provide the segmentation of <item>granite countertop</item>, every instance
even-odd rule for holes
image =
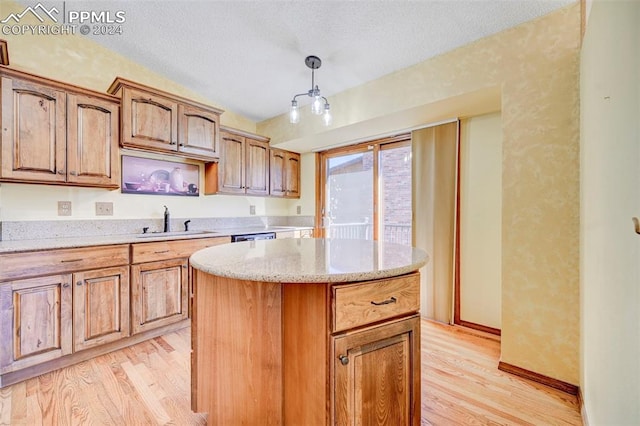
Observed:
[[[126,244],[200,238],[228,237],[232,235],[273,232],[284,232],[311,228],[307,227],[283,226],[271,226],[269,227],[249,227],[209,230],[194,230],[186,232],[171,232],[167,233],[159,232],[144,234],[128,234],[104,236],[95,236],[60,238],[50,238],[23,240],[0,241],[0,254],[5,253],[39,250],[89,247],[103,245]]]
[[[365,240],[320,239],[309,238],[305,239],[284,239],[249,241],[216,246],[198,251],[191,256],[190,263],[195,268],[214,275],[236,279],[256,281],[302,283],[334,282],[353,282],[392,277],[412,272],[426,264],[428,256],[424,250],[397,244]]]

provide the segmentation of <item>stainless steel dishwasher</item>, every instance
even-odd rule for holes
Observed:
[[[231,235],[231,242],[252,241],[258,240],[275,239],[276,237],[275,232],[268,232],[264,233],[260,233],[242,234]]]

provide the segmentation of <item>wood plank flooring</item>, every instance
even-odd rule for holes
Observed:
[[[190,338],[189,329],[183,329],[113,353],[10,386],[0,390],[0,425],[206,425],[206,416],[192,413],[190,409],[189,368]],[[558,391],[497,370],[499,354],[499,341],[475,335],[462,329],[422,320],[422,425],[582,425],[576,398]]]
[[[500,343],[497,337],[460,327],[452,327],[423,319],[421,340],[422,408],[421,425],[582,425],[579,404],[576,397],[557,390],[498,370]]]

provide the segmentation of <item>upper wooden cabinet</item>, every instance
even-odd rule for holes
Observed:
[[[270,152],[270,195],[279,197],[300,198],[300,154],[279,149],[272,148]]]
[[[221,158],[218,167],[218,176],[217,193],[268,195],[269,191],[269,139],[264,137],[247,133],[234,129],[224,128],[221,132]],[[211,192],[205,188],[206,194]]]
[[[119,179],[118,143],[119,137],[119,102],[117,98],[9,69],[0,69],[2,101],[2,130],[0,179],[6,181],[33,182],[117,188]]]
[[[300,198],[300,154],[279,149],[270,148],[268,138],[239,130],[226,127],[221,127],[220,160],[218,164],[208,164],[205,169],[205,194],[209,195],[218,193],[233,194],[268,195],[279,197]]]
[[[117,77],[107,91],[122,98],[122,146],[158,152],[168,153],[206,161],[211,161],[219,159],[219,125],[221,110],[140,84]]]

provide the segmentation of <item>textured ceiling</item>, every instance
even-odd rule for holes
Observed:
[[[427,59],[478,39],[543,15],[571,3],[576,0],[526,0],[366,1],[97,1],[66,1],[75,9],[124,11],[126,15],[122,36],[93,36],[94,40],[201,94],[219,106],[258,121],[287,112],[293,94],[305,92],[311,87],[311,71],[305,66],[304,58],[312,53],[322,59],[322,67],[316,71],[316,82],[326,97]]]

